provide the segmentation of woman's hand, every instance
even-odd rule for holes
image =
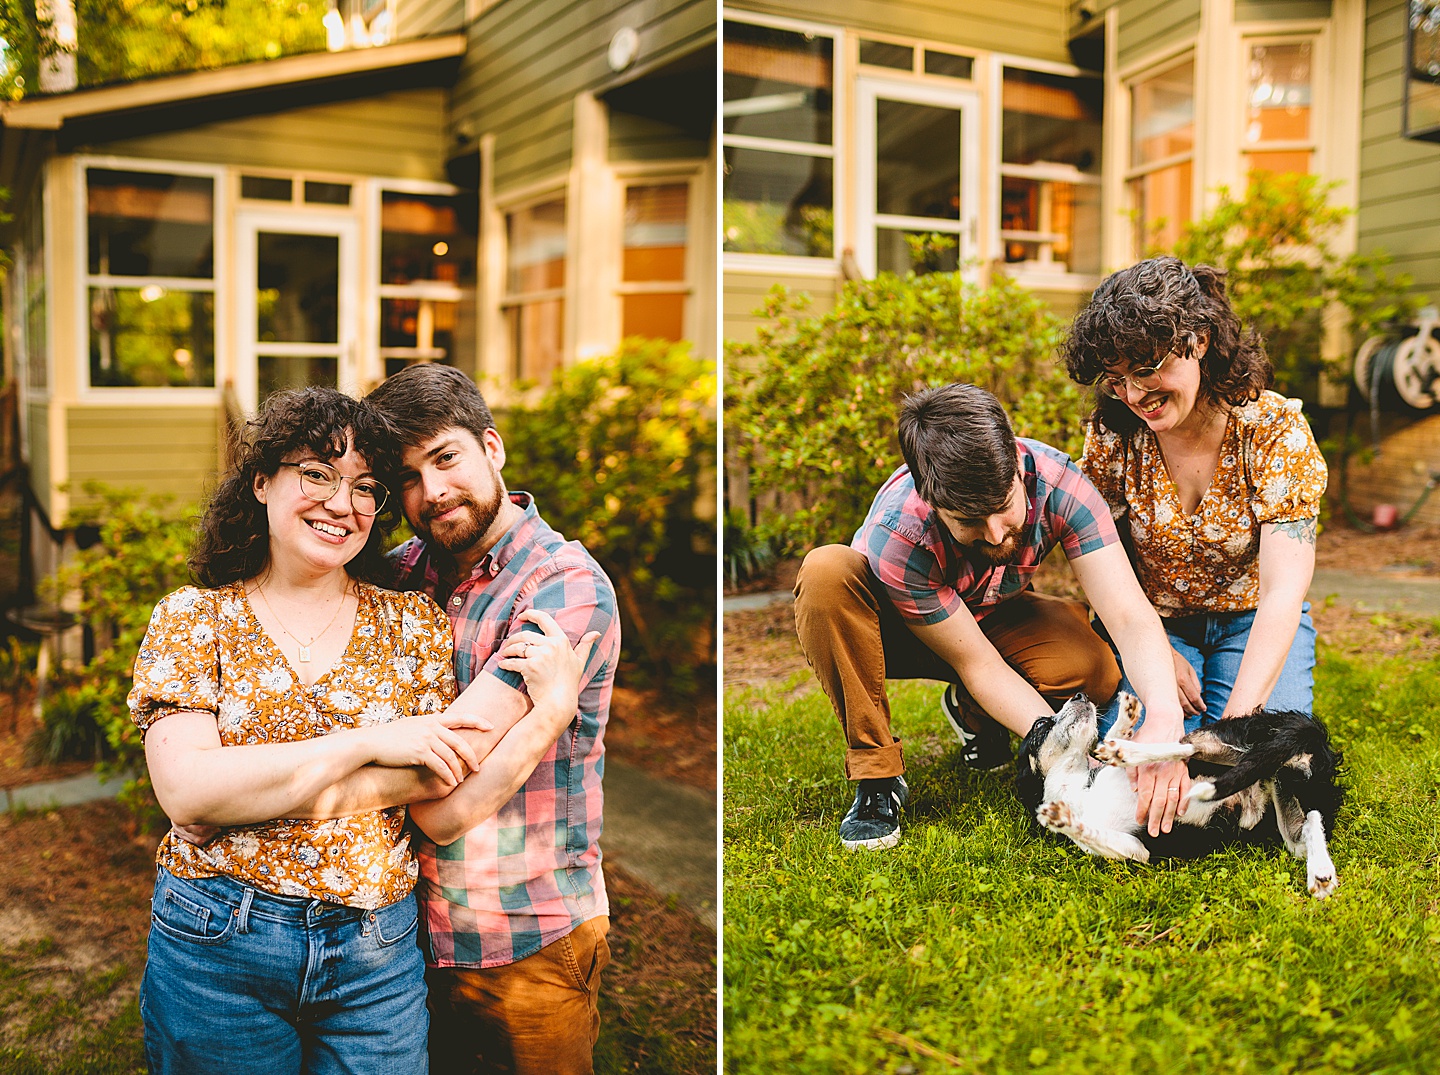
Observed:
[[[1173,659],[1177,684],[1179,691],[1179,701],[1183,711],[1188,717],[1205,712],[1206,708],[1200,682],[1193,666],[1172,647],[1171,651]]]
[[[600,634],[590,631],[572,648],[568,638],[553,618],[546,612],[534,608],[525,610],[516,618],[517,622],[528,622],[540,627],[540,633],[519,631],[511,635],[501,647],[499,667],[522,674],[535,710],[542,710],[555,721],[554,736],[558,736],[577,713],[580,682],[585,665]]]
[[[424,766],[435,772],[449,786],[454,786],[479,767],[480,761],[474,749],[455,729],[468,728],[489,731],[493,726],[490,721],[472,714],[446,713],[409,717],[357,729],[353,734],[363,736],[373,763],[390,767]]]

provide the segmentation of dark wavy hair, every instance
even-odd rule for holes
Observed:
[[[973,384],[955,383],[931,388],[905,397],[897,423],[898,440],[919,497],[933,508],[947,510],[969,519],[981,519],[1005,510],[1018,467],[1016,440],[1009,419],[995,395]]]
[[[1242,326],[1227,297],[1224,270],[1209,266],[1188,267],[1176,257],[1162,256],[1146,260],[1108,276],[1094,292],[1087,306],[1075,317],[1062,352],[1069,375],[1079,384],[1092,385],[1111,370],[1135,364],[1153,365],[1180,342],[1208,336],[1207,349],[1200,359],[1200,399],[1208,403],[1238,406],[1255,399],[1273,383],[1273,369],[1254,330]],[[1144,424],[1122,400],[1112,399],[1097,389],[1092,423],[1129,438]]]
[[[208,503],[189,560],[190,571],[201,585],[212,588],[258,575],[269,560],[269,537],[266,507],[257,500],[252,489],[257,476],[274,477],[287,455],[301,451],[312,453],[317,461],[330,462],[344,455],[348,440],[366,461],[374,476],[392,491],[383,510],[377,515],[364,548],[344,568],[355,579],[382,584],[389,580],[383,553],[387,536],[398,523],[399,443],[395,430],[376,407],[331,388],[313,387],[270,395],[253,419],[245,423],[233,446],[234,469],[220,481]]]

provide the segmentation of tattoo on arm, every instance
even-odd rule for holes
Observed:
[[[1317,537],[1317,518],[1310,518],[1275,524],[1275,530],[1295,540],[1315,545]]]

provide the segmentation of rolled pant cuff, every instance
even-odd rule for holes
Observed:
[[[846,778],[852,781],[867,779],[885,778],[903,775],[905,770],[900,740],[886,747],[858,749],[854,748],[847,749],[845,764]]]

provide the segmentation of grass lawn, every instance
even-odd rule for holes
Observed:
[[[1280,849],[1234,851],[1192,863],[1139,866],[1101,861],[1031,828],[1005,774],[972,775],[961,763],[937,706],[939,686],[924,682],[891,684],[895,731],[905,740],[911,792],[900,847],[876,853],[846,853],[835,831],[854,791],[841,774],[842,742],[828,702],[804,672],[784,684],[751,685],[726,692],[724,728],[724,1058],[727,1071],[904,1072],[1440,1072],[1440,663],[1434,644],[1440,623],[1402,624],[1377,616],[1374,631],[1401,641],[1385,650],[1357,638],[1339,648],[1322,643],[1315,706],[1344,755],[1347,796],[1331,846],[1340,881],[1337,895],[1323,903],[1306,894],[1304,866]]]

